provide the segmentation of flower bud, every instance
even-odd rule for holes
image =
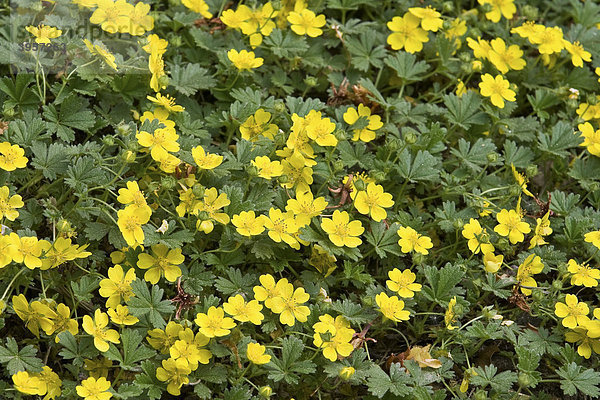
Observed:
[[[521,189],[520,188],[518,185],[512,185],[509,189],[509,194],[513,197],[515,197],[519,195]]]
[[[173,177],[169,175],[167,176],[163,176],[161,179],[161,184],[165,189],[170,190],[176,187],[177,183],[177,180]]]
[[[461,52],[458,57],[461,61],[465,63],[469,63],[472,61],[472,57],[470,53],[466,52]]]
[[[56,227],[59,232],[71,231],[72,229],[72,228],[70,224],[67,220],[63,219],[61,219],[57,222]]]
[[[279,100],[274,103],[274,111],[278,113],[283,113],[286,109],[286,107],[283,101]]]
[[[192,188],[192,192],[196,198],[203,198],[204,196],[205,190],[204,186],[203,186],[199,184],[194,184]]]
[[[272,396],[273,392],[271,387],[269,386],[264,386],[259,389],[259,395],[264,398],[268,398]]]
[[[474,398],[476,400],[484,400],[488,399],[487,393],[488,392],[482,389],[475,393]]]
[[[287,175],[283,175],[279,177],[278,176],[278,181],[283,184],[289,182],[289,179]]]
[[[519,374],[518,378],[518,382],[521,387],[529,387],[533,382],[530,375],[527,373],[523,373],[523,372]]]
[[[416,143],[417,139],[417,136],[412,131],[408,131],[404,133],[404,139],[408,144],[412,144]]]
[[[474,60],[472,63],[471,68],[473,72],[476,72],[481,71],[482,67],[482,62],[479,60]]]
[[[508,239],[507,239],[503,237],[497,240],[496,247],[498,247],[498,249],[505,251],[509,249],[511,247],[509,243]]]
[[[442,4],[442,12],[445,13],[452,13],[454,10],[454,3],[450,1],[447,1]]]
[[[121,154],[121,156],[123,161],[127,163],[132,163],[134,162],[136,158],[136,155],[133,151],[129,150],[128,150]]]
[[[538,8],[531,5],[525,4],[522,9],[522,14],[529,20],[537,20],[539,16],[539,10]]]
[[[380,182],[386,179],[387,176],[385,172],[384,171],[376,170],[371,173],[371,177],[377,182]]]
[[[355,368],[350,366],[349,367],[345,367],[340,370],[339,375],[341,379],[346,380],[350,379],[355,373]]]
[[[356,189],[357,192],[366,190],[366,183],[362,179],[358,179],[354,181],[354,185]]]
[[[162,75],[164,76],[159,77],[158,82],[159,87],[163,87],[163,88],[168,86],[170,81],[170,80],[167,75]]]
[[[246,171],[247,172],[249,176],[254,177],[258,176],[259,171],[257,167],[253,165],[250,164],[245,167]]]
[[[534,301],[540,301],[545,299],[545,295],[541,290],[533,289],[532,292],[531,296]]]
[[[108,136],[104,136],[102,140],[103,144],[110,146],[114,145],[114,137],[110,136],[106,135]]]
[[[563,286],[563,282],[559,279],[553,280],[552,287],[558,291],[562,290]]]
[[[493,163],[497,162],[498,158],[498,154],[494,152],[491,152],[486,155],[488,163]]]
[[[304,83],[309,87],[313,87],[317,86],[318,82],[317,78],[312,76],[308,76],[304,79]]]
[[[346,141],[347,139],[346,131],[339,129],[334,132],[334,136],[339,140],[337,141]]]
[[[453,227],[458,230],[459,229],[463,228],[464,224],[465,224],[463,220],[460,218],[456,218],[458,219],[454,219],[453,223]]]
[[[344,168],[344,163],[340,160],[335,160],[333,163],[333,167],[335,172],[338,172],[343,170]]]
[[[560,263],[557,268],[560,276],[562,277],[568,274],[569,274],[568,269],[568,264],[564,263]]]
[[[537,175],[538,173],[538,166],[533,164],[526,167],[526,174],[528,177],[532,177]]]
[[[386,144],[389,150],[394,151],[398,150],[401,146],[399,139],[395,138],[391,137],[393,138],[389,138]]]
[[[413,261],[415,264],[416,265],[421,265],[424,263],[425,259],[425,255],[424,255],[420,253],[414,253],[412,256]]]
[[[131,130],[131,126],[130,128],[129,124],[122,123],[117,126],[116,131],[119,135],[123,136],[127,136],[130,132]]]

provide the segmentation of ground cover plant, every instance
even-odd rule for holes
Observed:
[[[312,0],[308,1],[134,0],[3,0],[0,27],[0,219],[0,398],[5,399],[296,399],[595,398],[600,396],[600,266],[600,5],[590,0],[515,1],[511,0],[429,1]]]

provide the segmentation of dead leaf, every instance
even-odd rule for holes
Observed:
[[[440,360],[436,359],[431,356],[430,352],[431,344],[423,347],[419,346],[414,346],[409,349],[409,354],[404,358],[407,360],[413,360],[417,362],[421,368],[429,367],[437,369],[441,367],[442,363]]]

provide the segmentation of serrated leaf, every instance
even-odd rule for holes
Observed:
[[[166,322],[161,314],[170,314],[176,309],[169,300],[162,300],[164,291],[156,285],[152,285],[151,292],[148,288],[145,281],[137,279],[130,284],[135,295],[127,303],[130,313],[138,318],[146,314],[150,321],[155,328],[164,328]]]
[[[32,345],[28,345],[19,350],[18,345],[15,339],[9,336],[6,340],[6,347],[0,346],[0,363],[4,364],[7,371],[10,375],[14,375],[17,371],[40,372],[44,364],[43,364],[42,360],[36,357],[37,349]]]
[[[58,137],[67,142],[72,142],[75,138],[74,133],[74,129],[86,131],[93,127],[95,123],[95,115],[87,107],[88,101],[76,95],[73,95],[66,98],[60,105],[59,110],[52,104],[43,106],[44,112],[43,114],[48,122],[48,128],[51,133],[56,133]]]
[[[367,71],[371,65],[377,68],[381,68],[383,64],[381,60],[385,55],[385,50],[384,46],[378,43],[376,30],[367,30],[361,34],[358,38],[351,36],[346,39],[345,45],[352,57],[351,62],[354,67],[361,71]]]
[[[184,66],[177,64],[171,66],[170,71],[171,78],[169,83],[179,92],[187,96],[193,96],[197,91],[209,89],[215,86],[216,82],[207,69],[202,67],[198,64],[191,64],[191,63]]]
[[[565,157],[569,154],[566,150],[570,148],[576,147],[582,142],[582,138],[574,133],[573,127],[568,123],[564,121],[559,121],[551,130],[550,134],[540,132],[538,136],[539,149],[544,152],[546,152],[559,157]]]
[[[276,56],[289,59],[303,54],[309,47],[304,37],[294,34],[290,30],[286,30],[285,33],[278,29],[274,29],[270,35],[264,39],[265,44]]]
[[[367,373],[368,374],[367,385],[370,393],[379,398],[383,398],[384,395],[389,392],[396,396],[404,396],[409,394],[411,390],[407,385],[411,381],[410,377],[399,364],[401,363],[392,363],[390,367],[390,373],[389,375],[378,366],[374,365]]]
[[[416,55],[402,51],[397,51],[393,56],[389,56],[385,59],[385,63],[397,73],[398,77],[408,82],[412,82],[417,81],[421,78],[420,75],[429,69],[429,65],[424,61],[416,61]]]
[[[30,164],[37,169],[41,170],[44,176],[49,179],[54,180],[56,179],[58,174],[64,174],[67,170],[69,159],[68,155],[66,153],[67,148],[63,145],[58,143],[52,143],[49,145],[43,142],[35,142],[30,146],[34,156]]]
[[[563,366],[556,371],[562,379],[560,380],[561,388],[566,395],[572,396],[576,395],[578,391],[585,395],[590,396],[595,398],[600,396],[600,390],[598,386],[600,383],[600,373],[595,371],[592,369],[585,369],[574,362],[572,362],[564,366]]]
[[[444,103],[448,109],[446,117],[451,124],[455,124],[464,129],[468,129],[471,125],[482,125],[486,123],[488,119],[484,112],[480,110],[481,103],[481,99],[479,95],[471,91],[467,91],[463,96],[459,97],[454,94],[449,94],[444,96]]]
[[[427,151],[419,150],[417,154],[413,157],[409,151],[405,149],[400,155],[396,168],[400,175],[402,177],[412,182],[423,181],[434,181],[438,180],[439,176],[438,160]]]

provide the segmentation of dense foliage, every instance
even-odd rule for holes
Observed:
[[[227,0],[25,0],[3,1],[0,19],[0,219],[0,354],[2,399],[206,399],[245,400],[253,398],[304,399],[584,398],[600,396],[600,266],[600,6],[591,0],[515,1],[511,0],[443,1],[296,0],[231,2]]]

